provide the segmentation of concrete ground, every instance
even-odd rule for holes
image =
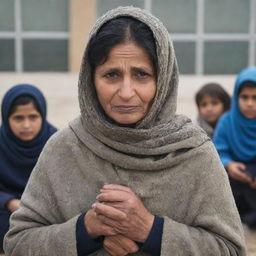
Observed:
[[[67,126],[69,121],[79,115],[79,107],[77,97],[78,74],[60,73],[23,73],[19,74],[13,73],[0,73],[0,103],[5,92],[14,85],[20,83],[29,83],[38,86],[42,91],[47,99],[48,107],[48,120],[59,129],[61,129]],[[177,108],[177,113],[186,115],[192,119],[193,121],[196,120],[197,110],[194,101],[194,96],[196,92],[204,83],[211,82],[218,82],[231,94],[232,94],[235,76],[181,76],[180,78]],[[245,235],[248,246],[248,256],[256,256],[256,232],[251,231],[245,227]]]

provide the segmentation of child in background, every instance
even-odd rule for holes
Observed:
[[[230,97],[226,91],[217,83],[208,83],[201,88],[196,94],[195,98],[198,109],[199,114],[197,120],[199,126],[204,129],[207,134],[211,139],[213,136],[214,130],[217,123],[222,114],[230,108]]]
[[[232,189],[241,218],[243,222],[252,228],[256,228],[256,183],[255,179],[256,163],[256,67],[245,69],[239,74],[235,84],[231,110],[222,116],[216,128],[214,138],[214,142],[223,164],[227,170],[230,180]],[[248,167],[253,167],[250,174]]]
[[[20,199],[32,170],[47,140],[56,130],[55,128],[46,121],[46,102],[44,97],[40,91],[34,86],[25,84],[21,84],[13,87],[6,93],[3,99],[1,108],[2,120],[2,124],[0,128],[0,252],[3,252],[3,238],[9,227],[9,219],[12,212],[16,211],[19,207]]]

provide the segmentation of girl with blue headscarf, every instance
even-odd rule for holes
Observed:
[[[9,227],[9,218],[12,212],[18,209],[21,196],[23,192],[31,172],[36,163],[39,156],[46,142],[49,138],[57,129],[46,121],[46,102],[44,97],[40,90],[31,85],[25,84],[21,84],[13,87],[6,93],[3,99],[1,108],[2,122],[0,129],[0,251],[2,250],[3,242],[3,238]]]
[[[214,142],[223,164],[227,170],[236,202],[242,221],[250,227],[255,228],[256,226],[256,68],[254,67],[243,69],[238,76],[235,85],[231,110],[222,116],[217,126],[214,137]]]

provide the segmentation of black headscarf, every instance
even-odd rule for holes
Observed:
[[[54,127],[46,121],[46,101],[41,91],[32,85],[26,84],[21,84],[13,87],[6,93],[3,99],[1,108],[2,120],[2,124],[0,128],[0,197],[4,198],[3,192],[18,194],[23,192],[24,189],[31,172],[36,163],[41,152],[46,142],[53,133],[56,132],[56,128]],[[39,107],[39,109],[42,119],[42,126],[38,135],[32,141],[23,141],[16,137],[11,130],[8,121],[11,108],[15,99],[23,95],[31,96],[35,100]]]

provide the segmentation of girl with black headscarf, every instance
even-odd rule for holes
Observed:
[[[2,120],[2,124],[0,128],[0,244],[2,251],[3,238],[9,227],[9,218],[12,212],[18,209],[21,196],[23,192],[31,172],[36,163],[39,156],[47,140],[56,130],[56,129],[46,121],[46,102],[44,97],[40,90],[31,85],[25,84],[21,84],[13,87],[6,93],[3,99],[1,108]]]

